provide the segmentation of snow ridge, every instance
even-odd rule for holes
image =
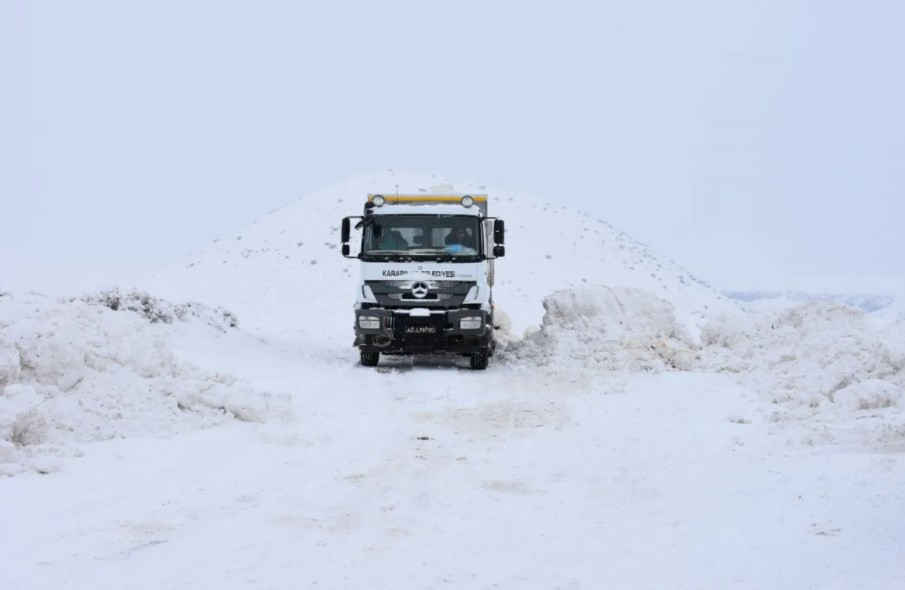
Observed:
[[[136,313],[151,323],[163,323],[170,324],[176,321],[200,320],[207,325],[222,331],[238,327],[238,317],[230,311],[222,308],[213,308],[198,302],[174,303],[155,297],[146,292],[134,289],[124,292],[117,288],[106,290],[81,296],[78,300],[91,305],[99,305],[115,311],[126,311]]]

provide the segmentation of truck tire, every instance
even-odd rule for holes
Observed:
[[[472,353],[470,357],[470,365],[472,370],[484,370],[488,367],[489,353],[488,349],[484,349],[479,352]]]
[[[360,361],[363,366],[372,367],[378,365],[380,354],[379,352],[360,351]]]

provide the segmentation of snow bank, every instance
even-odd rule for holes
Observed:
[[[687,332],[677,323],[675,309],[670,302],[639,289],[597,286],[560,290],[545,298],[543,303],[545,312],[540,330],[528,335],[524,340],[510,342],[501,355],[504,360],[542,365],[574,366],[608,370],[657,371],[692,368],[696,358],[694,346]]]
[[[47,457],[77,454],[74,443],[142,435],[174,433],[212,426],[230,420],[261,421],[288,413],[290,403],[284,398],[253,391],[248,385],[228,375],[205,372],[176,358],[171,348],[166,326],[153,326],[137,313],[120,313],[81,301],[57,302],[35,297],[19,300],[7,297],[0,300],[0,473],[8,474],[30,469],[47,470]]]
[[[889,445],[905,443],[905,327],[899,322],[880,327],[861,311],[833,302],[812,302],[781,311],[722,314],[703,325],[696,341],[682,322],[678,321],[672,303],[636,288],[588,287],[556,291],[544,299],[545,314],[541,328],[522,339],[503,339],[499,359],[504,363],[612,371],[663,371],[676,370],[727,373],[763,400],[764,417],[798,442],[864,445]]]
[[[894,329],[880,329],[863,312],[837,303],[813,302],[775,313],[720,316],[702,329],[701,369],[710,371],[738,373],[738,380],[762,396],[772,409],[769,418],[778,423],[796,424],[806,429],[805,441],[852,444],[895,443],[905,441],[905,349],[902,343],[902,332]]]

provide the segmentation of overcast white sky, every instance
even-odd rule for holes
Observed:
[[[0,283],[47,285],[50,277],[134,264],[142,268],[179,257],[318,187],[373,169],[420,170],[502,184],[589,209],[721,287],[841,286],[856,289],[905,278],[905,74],[905,3],[894,1],[628,1],[612,2],[368,1],[39,1],[5,0],[0,4],[0,217]]]

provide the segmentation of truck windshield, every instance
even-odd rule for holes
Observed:
[[[387,259],[409,258],[414,259],[441,259],[455,261],[473,260],[481,255],[481,239],[479,218],[472,216],[448,215],[402,215],[383,214],[372,216],[365,225],[361,254],[366,258]]]

